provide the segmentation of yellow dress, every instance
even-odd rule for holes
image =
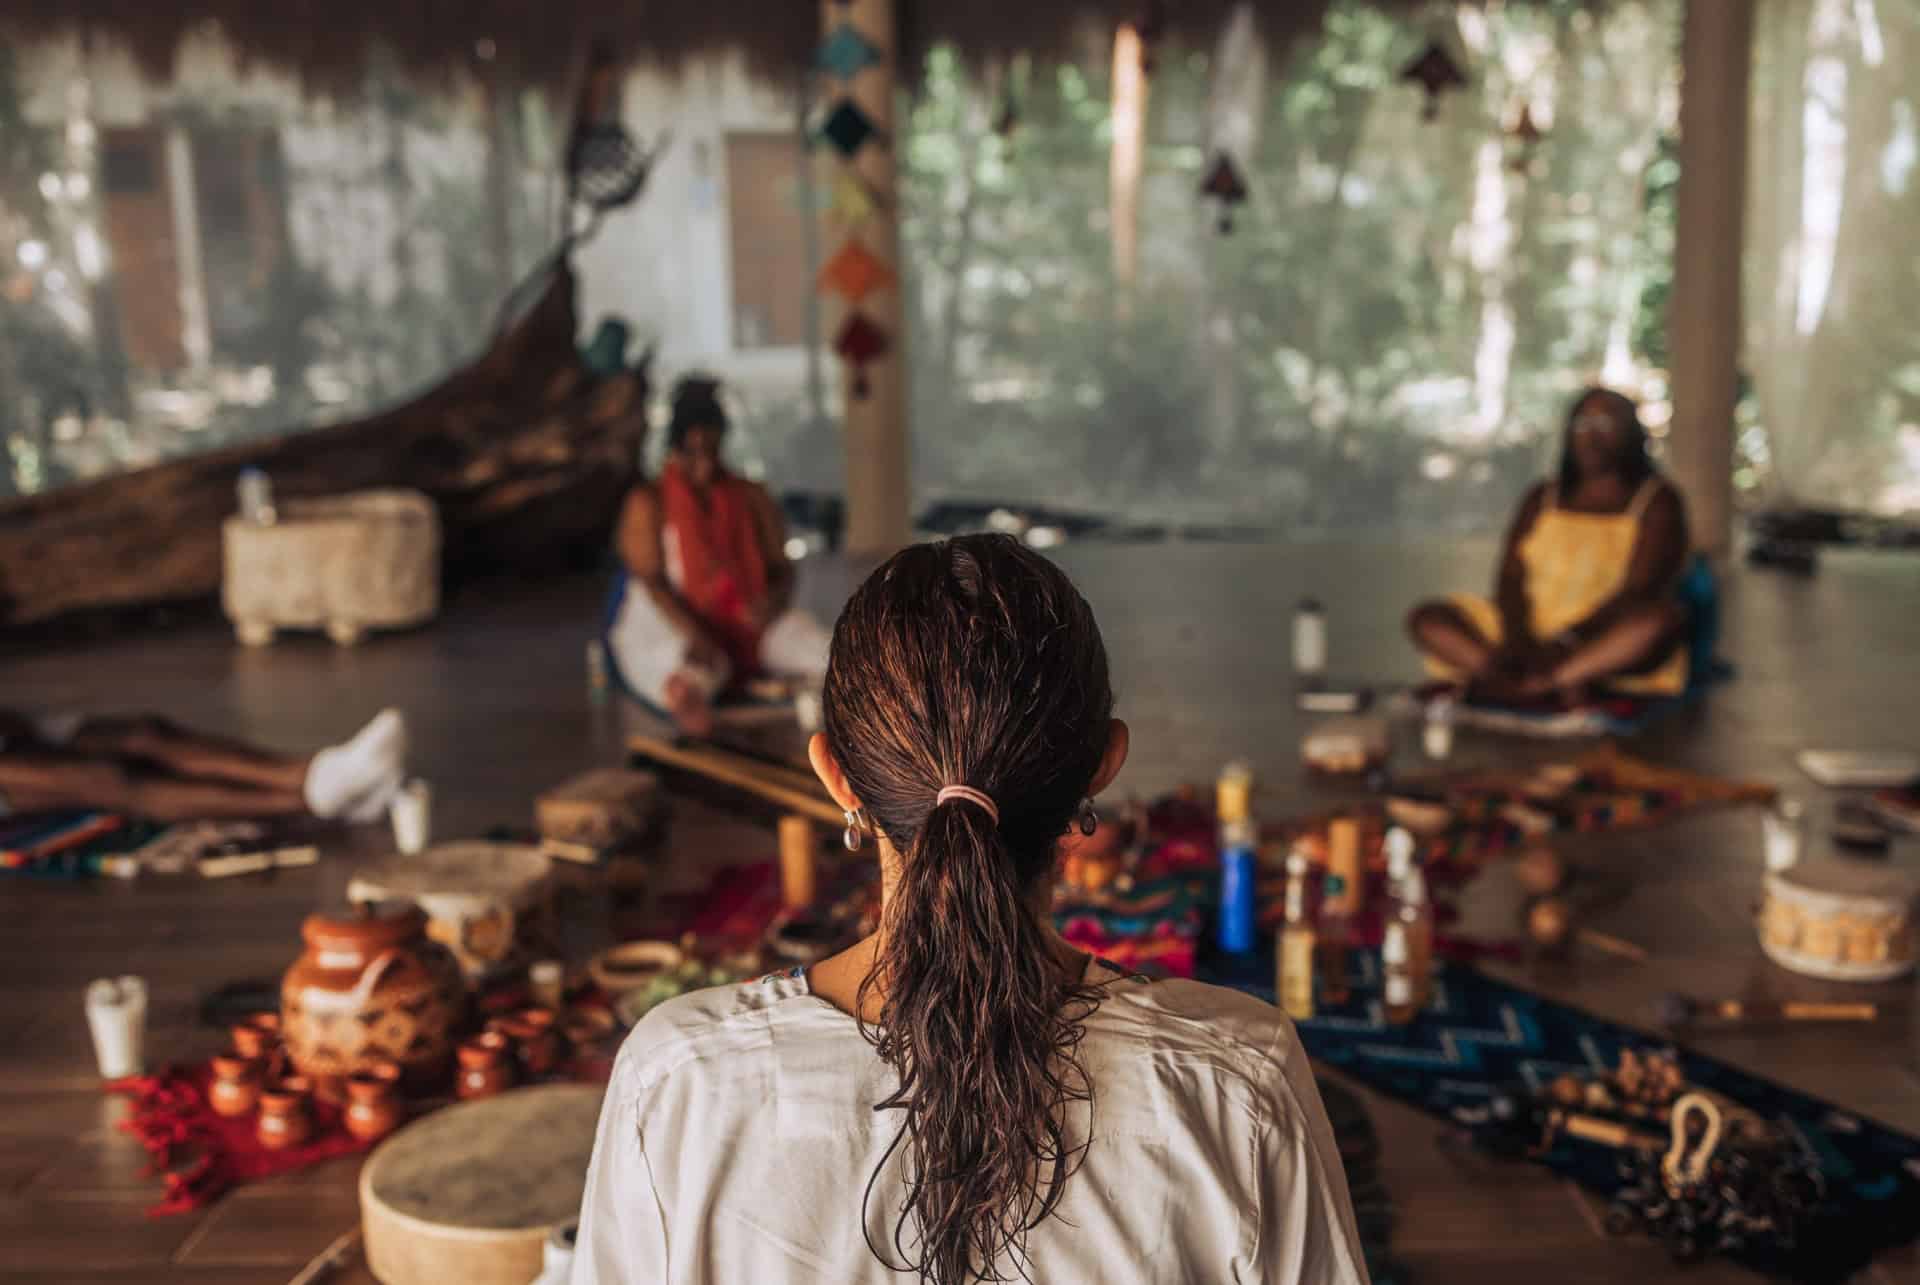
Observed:
[[[1549,486],[1535,521],[1516,549],[1525,572],[1531,627],[1535,638],[1550,639],[1577,624],[1621,589],[1627,579],[1645,508],[1659,487],[1659,480],[1650,477],[1620,514],[1596,514],[1571,511],[1558,506],[1557,486]],[[1647,674],[1614,676],[1607,685],[1627,693],[1676,695],[1685,690],[1688,677],[1687,649],[1677,645],[1671,657]],[[1478,595],[1455,594],[1448,599],[1486,639],[1497,646],[1503,639],[1502,621],[1496,602]],[[1457,669],[1428,657],[1427,670],[1439,678],[1461,678]]]

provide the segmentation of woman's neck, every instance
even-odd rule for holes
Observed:
[[[1625,475],[1617,472],[1609,472],[1578,480],[1567,494],[1562,497],[1562,503],[1577,510],[1608,512],[1623,509],[1630,503],[1635,488]]]
[[[863,1001],[860,989],[884,956],[888,907],[897,881],[898,859],[887,847],[882,850],[882,899],[879,929],[843,951],[807,968],[810,993],[868,1024],[878,1024],[885,1006],[883,983],[867,988]],[[1045,942],[1063,976],[1076,980],[1085,974],[1090,956],[1069,944],[1052,929],[1049,913],[1053,890],[1051,880],[1044,880],[1034,888],[1029,903],[1046,928]]]

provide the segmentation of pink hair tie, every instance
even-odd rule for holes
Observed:
[[[974,804],[986,811],[995,823],[999,823],[1000,815],[999,810],[992,798],[985,793],[968,786],[955,784],[943,787],[936,795],[935,807],[940,806],[951,800],[963,800]]]

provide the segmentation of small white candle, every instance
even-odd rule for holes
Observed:
[[[1328,640],[1326,619],[1323,608],[1316,600],[1304,599],[1299,604],[1294,615],[1292,640],[1294,668],[1300,676],[1317,677],[1326,671],[1328,656]]]
[[[390,818],[397,847],[402,854],[413,855],[423,851],[430,841],[431,825],[431,787],[425,780],[415,779],[406,783],[395,797],[390,809]]]
[[[143,979],[135,976],[123,976],[117,979],[97,979],[87,987],[85,1009],[101,1076],[106,1079],[117,1079],[141,1073],[144,1065],[143,1050],[148,988]]]

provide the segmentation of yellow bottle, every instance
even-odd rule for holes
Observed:
[[[1310,1020],[1314,1015],[1314,976],[1316,937],[1313,923],[1306,913],[1306,880],[1308,861],[1304,854],[1297,850],[1288,857],[1284,920],[1277,952],[1276,992],[1282,1009],[1296,1021]]]
[[[1342,816],[1330,822],[1328,832],[1328,874],[1338,878],[1338,888],[1329,887],[1325,899],[1327,913],[1345,917],[1357,916],[1363,908],[1364,890],[1361,857],[1361,834],[1358,820]]]

